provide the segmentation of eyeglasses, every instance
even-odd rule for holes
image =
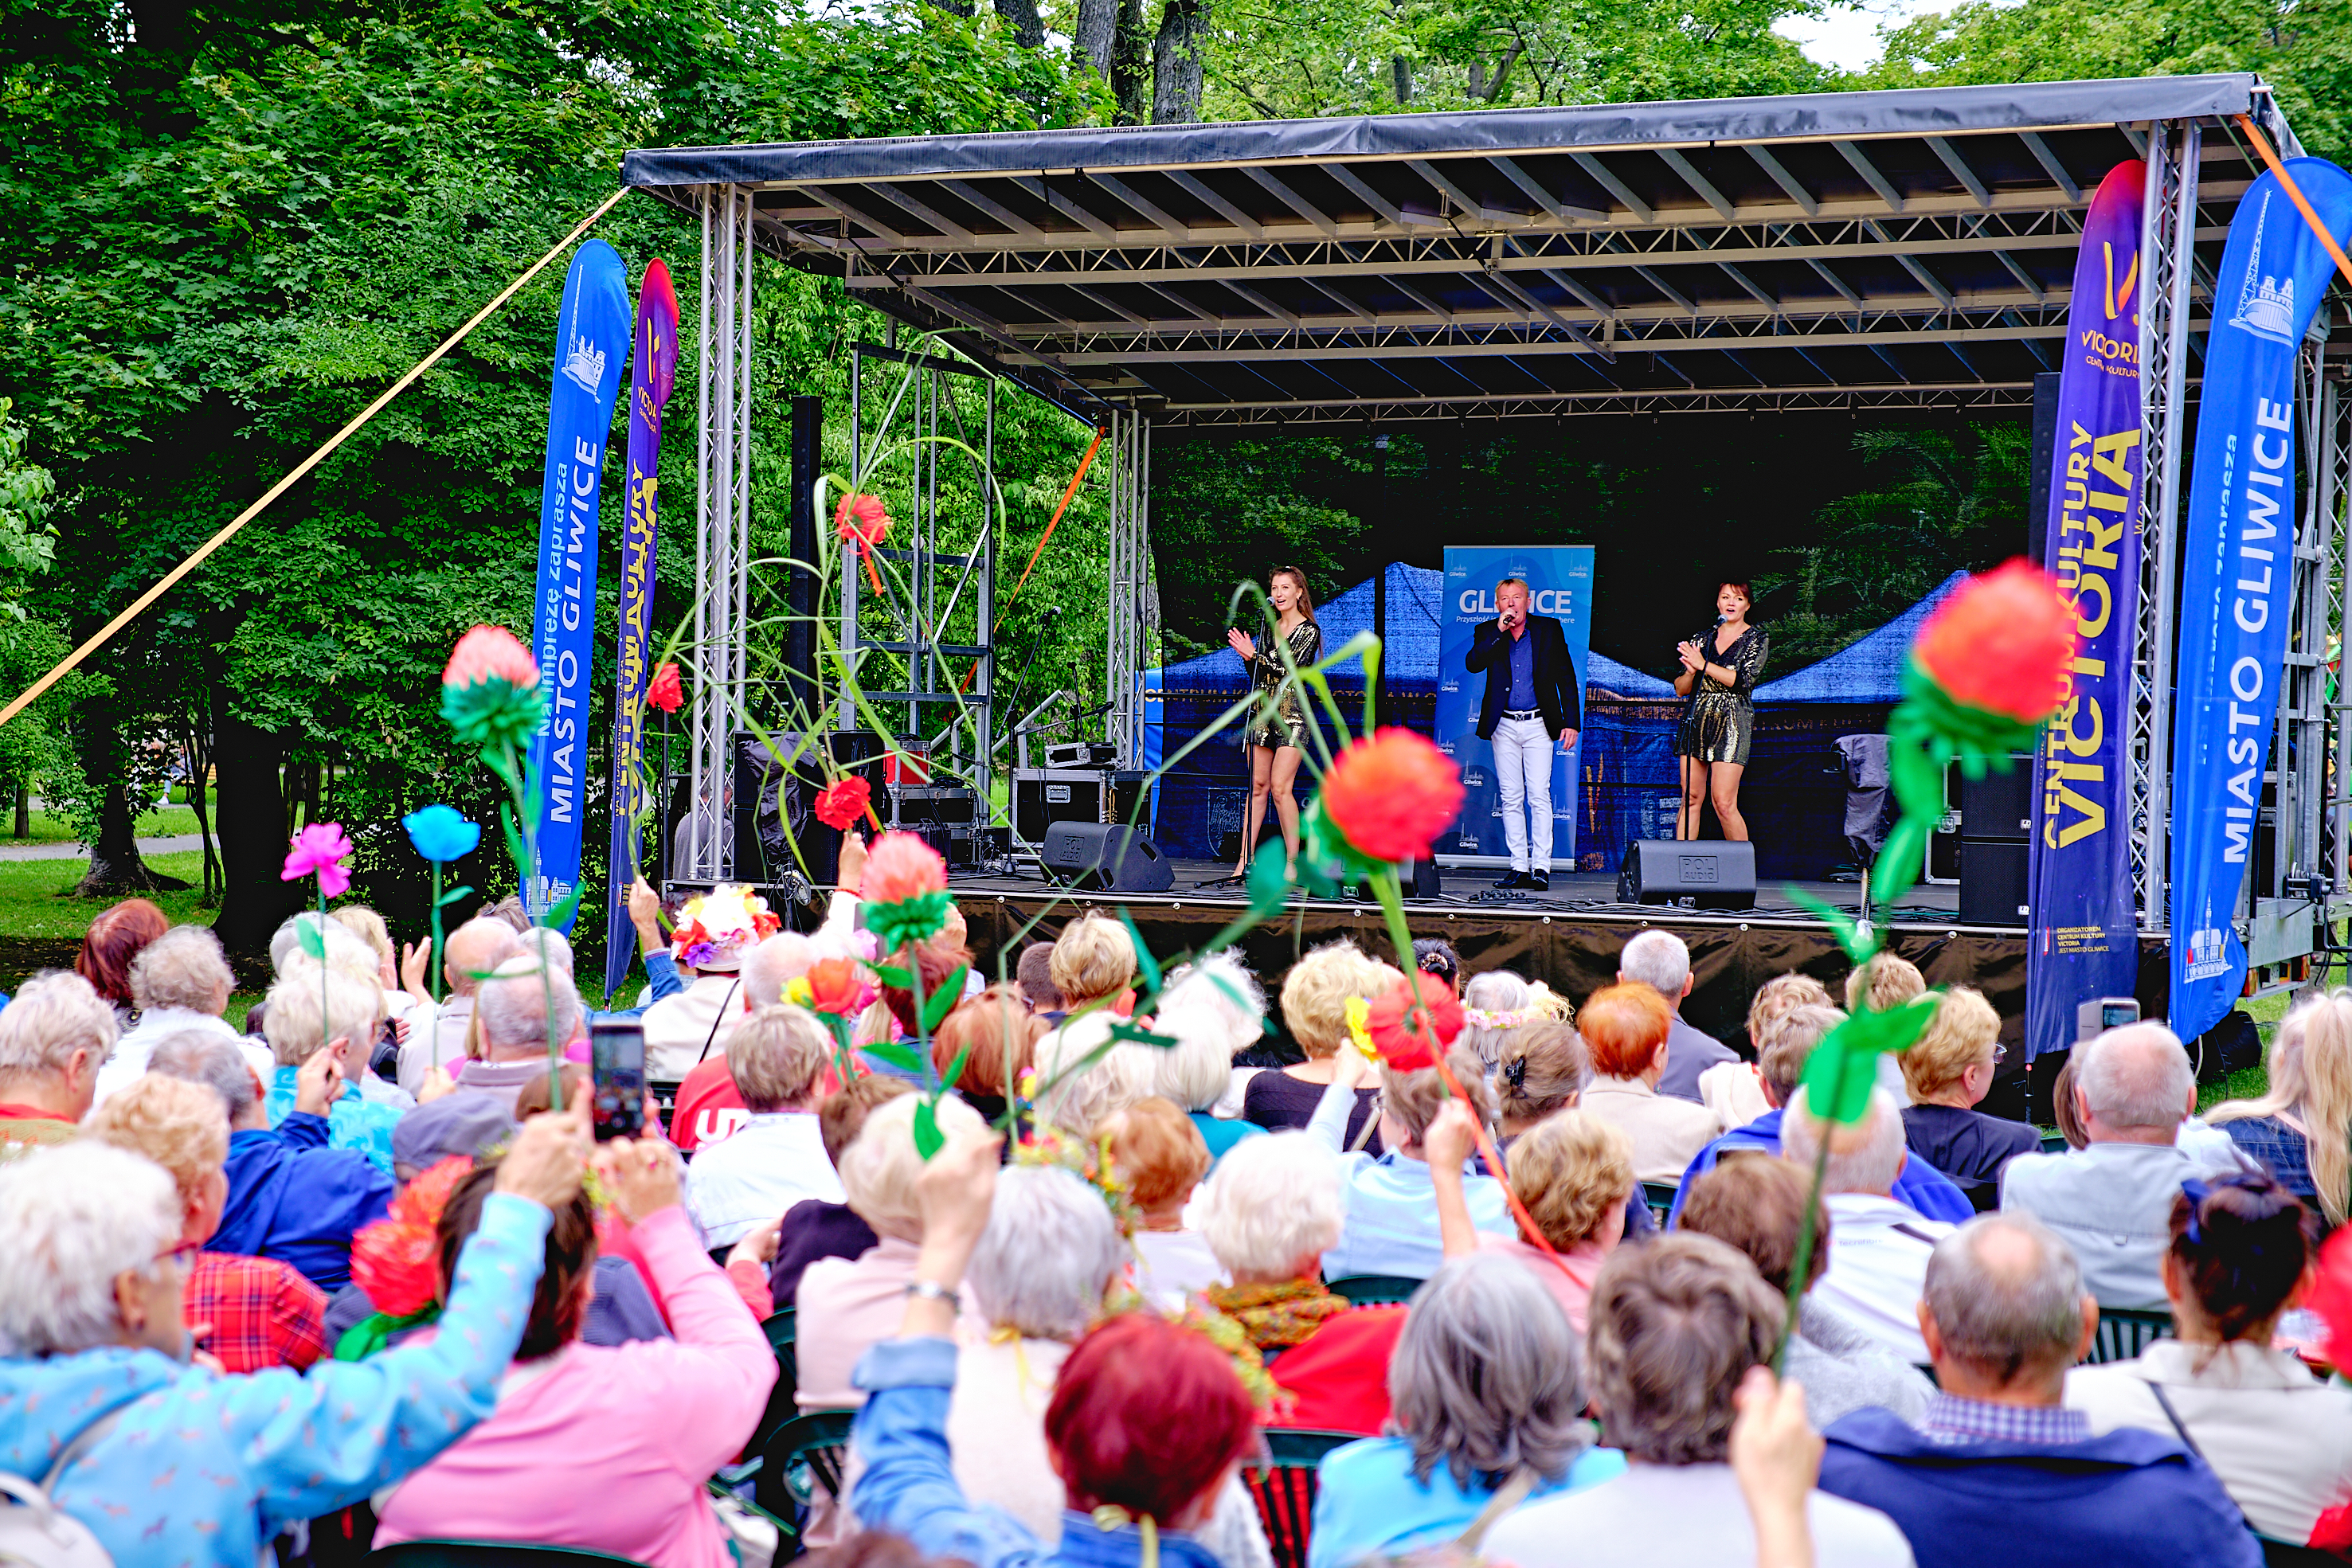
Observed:
[[[203,1250],[203,1243],[184,1241],[156,1254],[153,1260],[160,1263],[168,1260],[175,1263],[184,1274],[191,1268],[194,1260]]]

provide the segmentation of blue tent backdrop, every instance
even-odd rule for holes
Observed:
[[[1740,799],[1765,877],[1814,878],[1851,858],[1841,831],[1844,786],[1835,740],[1843,735],[1877,731],[1900,694],[1903,662],[1918,624],[1962,574],[1955,574],[1922,601],[1833,655],[1758,688],[1758,723]],[[1613,871],[1632,840],[1673,836],[1678,772],[1671,744],[1681,705],[1667,681],[1594,652],[1587,669],[1580,865],[1586,871]],[[1236,726],[1184,757],[1161,779],[1156,802],[1156,838],[1169,852],[1186,858],[1234,855],[1246,801],[1247,776]],[[1388,567],[1385,648],[1388,701],[1381,719],[1429,733],[1433,718],[1442,572],[1398,564]],[[1230,649],[1147,673],[1146,767],[1156,768],[1244,695],[1243,663]],[[1335,649],[1373,623],[1374,584],[1369,579],[1318,608],[1327,649]],[[1360,719],[1363,671],[1352,661],[1334,674],[1350,724]],[[1301,798],[1311,783],[1302,768]]]

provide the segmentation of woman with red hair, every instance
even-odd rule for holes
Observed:
[[[138,1014],[133,1006],[129,977],[131,963],[141,951],[169,929],[169,920],[157,904],[142,897],[123,900],[97,915],[88,928],[73,967],[114,1009],[119,1028],[126,1030],[135,1025]]]
[[[1171,1568],[1219,1568],[1218,1560],[1191,1534],[1211,1518],[1221,1492],[1259,1441],[1255,1409],[1230,1360],[1202,1334],[1155,1316],[1131,1312],[1108,1319],[1080,1339],[1064,1362],[1044,1418],[1045,1442],[1067,1493],[1061,1541],[1051,1549],[1000,1511],[973,1508],[956,1481],[945,1429],[957,1359],[954,1333],[958,1284],[986,1225],[997,1174],[999,1139],[969,1133],[928,1163],[917,1182],[924,1239],[899,1336],[873,1346],[856,1366],[856,1382],[867,1396],[856,1423],[854,1443],[865,1464],[850,1500],[861,1522],[901,1533],[929,1557],[962,1559],[980,1568],[1120,1568],[1156,1562]]]
[[[1639,1181],[1676,1183],[1702,1148],[1724,1131],[1717,1114],[1703,1104],[1657,1094],[1656,1086],[1664,1071],[1674,1012],[1659,990],[1641,982],[1623,982],[1597,990],[1579,1012],[1578,1025],[1596,1074],[1580,1097],[1580,1110],[1622,1128],[1633,1138],[1634,1173]]]

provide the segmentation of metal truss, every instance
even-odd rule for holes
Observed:
[[[2288,642],[2272,768],[2277,780],[2273,857],[2270,885],[2249,889],[2252,898],[2284,898],[2292,883],[2305,882],[2322,870],[2328,726],[2326,647],[2339,544],[2337,476],[2329,444],[2334,433],[2336,388],[2324,378],[2325,313],[2298,353],[2295,399],[2304,491],[2294,558]]]
[[[1118,767],[1134,769],[1144,766],[1145,711],[1143,675],[1154,655],[1158,618],[1158,595],[1153,582],[1150,531],[1150,461],[1152,422],[1148,416],[1127,413],[1111,417],[1105,444],[1111,501],[1106,679],[1106,695],[1110,706],[1107,735],[1118,749]]]
[[[2023,381],[1931,385],[1901,384],[1720,391],[1685,388],[1305,402],[1218,402],[1167,405],[1151,415],[1159,429],[1212,429],[1271,426],[1304,428],[1391,424],[1413,421],[1550,417],[1598,414],[1643,415],[1690,413],[1980,411],[2014,412],[2032,406],[2032,382]]]
[[[2327,720],[2334,727],[2326,769],[2315,794],[2324,801],[2321,862],[2332,889],[2340,897],[2352,881],[2352,726],[2344,719],[2352,701],[2338,677],[2332,698],[2326,695],[2338,667],[2345,632],[2346,578],[2352,566],[2352,401],[2338,380],[2328,380],[2322,406],[2324,437],[2319,465],[2321,535],[2325,551],[2315,582],[2315,625],[2305,634],[2305,648],[2319,653],[2322,664],[2313,682],[2327,704]]]

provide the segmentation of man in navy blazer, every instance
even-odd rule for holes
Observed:
[[[1563,755],[1574,748],[1580,722],[1580,687],[1559,620],[1529,613],[1531,592],[1524,579],[1504,578],[1496,586],[1497,619],[1476,627],[1465,662],[1467,671],[1486,675],[1477,735],[1491,744],[1512,868],[1495,885],[1543,892],[1549,888],[1553,823],[1550,790],[1553,744]]]
[[[2239,1510],[2204,1460],[2177,1437],[2126,1427],[2094,1437],[2085,1415],[2063,1404],[2066,1370],[2089,1350],[2097,1328],[2097,1306],[2065,1241],[2029,1215],[2003,1213],[1980,1216],[1940,1240],[1927,1270],[1917,1319],[1940,1385],[1916,1427],[1885,1410],[1857,1410],[1829,1426],[1819,1489],[1891,1515],[1910,1542],[1918,1568],[2079,1568],[2091,1563],[2133,1564],[2133,1568],[2261,1568],[2263,1553]]]

